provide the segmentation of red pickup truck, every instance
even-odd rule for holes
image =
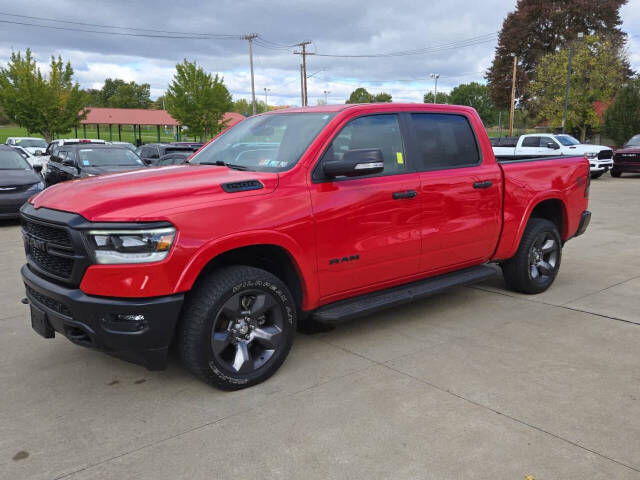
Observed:
[[[35,196],[21,211],[27,263],[21,270],[34,329],[48,339],[58,332],[79,345],[96,348],[155,370],[165,366],[168,348],[175,343],[187,368],[204,381],[225,389],[237,389],[264,381],[278,369],[290,350],[298,322],[335,323],[442,291],[449,287],[486,279],[498,270],[488,264],[500,265],[510,288],[531,294],[545,291],[557,276],[564,242],[584,232],[588,225],[589,163],[583,156],[497,162],[480,118],[473,109],[459,106],[414,104],[370,104],[288,109],[248,118],[204,146],[187,165],[147,169],[61,183]]]

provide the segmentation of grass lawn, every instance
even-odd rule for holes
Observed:
[[[119,141],[117,125],[112,127],[112,135],[110,139],[108,125],[100,125],[100,136],[98,137],[97,129],[94,125],[86,127],[86,136],[84,133],[82,127],[78,128],[77,134],[79,138],[99,138],[107,140]],[[26,129],[20,127],[9,125],[4,126],[0,125],[0,143],[5,144],[7,137],[41,137],[41,135],[28,133]],[[158,141],[156,126],[150,126],[148,127],[143,127],[141,137],[143,143],[150,143]],[[121,140],[135,144],[135,140],[133,134],[133,127],[129,125],[123,125],[121,129]],[[165,142],[175,141],[171,128],[166,131],[161,128],[161,132],[160,141]],[[73,130],[67,134],[59,136],[59,138],[76,138],[75,130]],[[188,141],[184,133],[181,138],[182,141]],[[188,138],[193,141],[193,136]]]

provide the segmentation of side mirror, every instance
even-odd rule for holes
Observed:
[[[43,167],[44,166],[40,165],[37,164],[32,166],[33,170],[38,173],[41,174]]]
[[[35,154],[33,155],[38,156],[42,156],[42,151],[40,150],[36,150]]]
[[[343,155],[342,160],[325,162],[323,165],[323,172],[326,177],[333,178],[341,176],[351,177],[368,175],[382,172],[384,169],[383,155],[380,149],[357,149],[353,150],[349,150]]]
[[[547,148],[552,149],[558,149],[559,147],[553,142],[549,142],[546,144]]]
[[[62,165],[70,167],[75,167],[75,164],[73,160],[71,159],[65,159],[62,161]]]

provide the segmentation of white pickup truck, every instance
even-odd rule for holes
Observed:
[[[590,163],[591,178],[598,178],[613,167],[613,151],[610,147],[598,145],[582,144],[576,139],[570,135],[564,134],[528,134],[515,138],[498,138],[491,139],[494,154],[498,158],[504,160],[511,160],[531,158],[538,158],[542,156],[568,156],[585,155]]]

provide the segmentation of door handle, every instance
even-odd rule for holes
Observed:
[[[394,192],[391,197],[395,200],[402,199],[411,199],[416,197],[418,193],[414,190],[407,190],[409,191]]]
[[[490,188],[492,185],[492,181],[488,180],[480,182],[475,182],[472,186],[476,189],[483,189]]]

